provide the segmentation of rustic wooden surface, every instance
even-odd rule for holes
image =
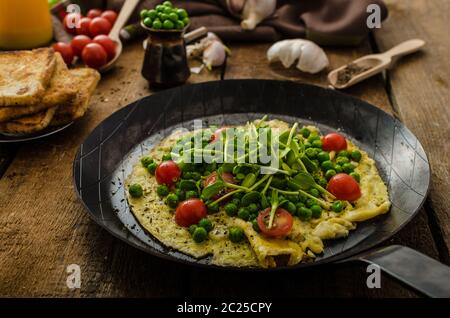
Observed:
[[[103,78],[91,102],[91,109],[85,118],[62,133],[43,140],[20,145],[21,146],[0,146],[0,217],[0,296],[28,297],[32,296],[107,297],[220,296],[322,296],[413,297],[417,295],[386,276],[382,277],[382,289],[368,289],[365,283],[367,275],[364,265],[356,264],[335,265],[304,270],[264,274],[221,272],[191,268],[155,258],[133,248],[114,238],[91,221],[75,194],[72,184],[72,162],[79,145],[94,127],[111,113],[133,101],[151,93],[145,81],[139,74],[143,53],[139,43],[126,47],[117,68]],[[332,68],[377,49],[376,45],[383,50],[402,40],[414,37],[423,37],[428,43],[426,52],[406,59],[390,72],[386,82],[380,75],[345,91],[400,117],[420,139],[428,152],[433,169],[433,189],[424,210],[388,243],[407,245],[439,260],[448,262],[449,225],[448,178],[449,165],[447,140],[449,136],[448,97],[449,42],[442,43],[446,31],[444,13],[448,11],[448,4],[443,0],[430,3],[418,0],[403,4],[399,1],[388,1],[392,19],[375,35],[376,43],[366,43],[355,49],[327,49]],[[286,79],[326,86],[326,74],[314,76],[303,74],[295,70],[285,70],[279,65],[268,66],[264,56],[269,44],[231,45],[233,55],[226,68],[225,78],[259,78]],[[66,267],[73,263],[81,265],[82,283],[81,289],[72,291],[66,287]],[[190,82],[200,82],[220,79],[220,70],[191,76]],[[431,11],[433,19],[425,19]]]

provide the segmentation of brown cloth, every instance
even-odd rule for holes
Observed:
[[[388,13],[385,5],[382,0],[278,0],[276,12],[260,24],[252,31],[245,31],[241,29],[238,14],[229,7],[226,0],[173,0],[172,2],[175,6],[184,8],[189,12],[191,19],[191,30],[205,25],[209,30],[216,33],[226,42],[236,41],[271,42],[286,38],[306,38],[322,45],[357,45],[366,37],[370,30],[367,26],[367,18],[371,13],[366,12],[369,4],[377,4],[380,8],[381,20],[385,19]],[[119,11],[124,0],[78,0],[90,7],[106,7]],[[135,22],[139,20],[139,12],[144,8],[149,9],[162,2],[161,0],[143,0],[129,22]],[[232,7],[240,7],[245,0],[230,0],[237,5]]]

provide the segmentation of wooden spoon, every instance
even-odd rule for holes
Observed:
[[[120,31],[124,26],[130,17],[132,13],[138,4],[140,0],[126,0],[123,5],[116,21],[114,25],[109,34],[109,36],[116,44],[116,53],[114,58],[105,65],[98,70],[102,73],[106,72],[112,68],[115,63],[122,52],[123,46],[119,36]]]
[[[328,75],[328,82],[334,87],[338,89],[343,89],[351,86],[365,79],[381,72],[386,69],[391,68],[400,57],[417,51],[425,45],[424,41],[420,39],[412,39],[401,43],[387,51],[379,54],[373,54],[362,57],[346,65],[340,67],[332,71]]]

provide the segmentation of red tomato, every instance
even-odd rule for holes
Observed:
[[[282,208],[278,208],[275,213],[275,216],[273,222],[272,228],[269,229],[268,226],[270,215],[271,208],[269,207],[260,213],[257,218],[257,222],[259,227],[264,235],[271,237],[282,237],[287,235],[290,231],[293,225],[293,218],[289,212]]]
[[[87,17],[83,17],[80,21],[79,27],[76,28],[76,33],[79,35],[85,35],[89,36],[90,35],[90,31],[89,30],[92,19],[91,19]]]
[[[175,214],[175,220],[177,224],[184,227],[188,227],[191,225],[196,224],[203,218],[207,216],[207,208],[205,204],[201,200],[197,198],[191,198],[180,203],[177,208]]]
[[[335,133],[331,133],[326,135],[326,136],[322,138],[322,146],[323,150],[330,151],[335,150],[333,151],[338,151],[347,149],[347,143],[345,137],[344,138],[341,134]]]
[[[71,46],[75,55],[81,57],[82,52],[85,46],[93,41],[86,35],[78,35],[74,37],[71,42]]]
[[[224,133],[226,131],[227,127],[223,127],[218,129],[217,129],[211,137],[211,142],[213,142],[217,140],[221,137],[222,133]]]
[[[95,17],[100,17],[102,13],[103,12],[99,9],[92,9],[88,11],[87,16],[88,17],[92,19],[97,18]]]
[[[102,17],[108,20],[111,24],[112,25],[114,25],[116,20],[117,20],[117,13],[114,11],[110,10],[106,10],[101,14],[101,18]]]
[[[203,187],[206,187],[216,182],[217,178],[217,172],[212,172],[203,182]],[[222,178],[225,182],[235,184],[236,182],[234,178],[233,174],[225,172],[221,174]],[[214,200],[216,200],[227,193],[232,191],[233,190],[228,188],[223,190],[216,195],[211,198]]]
[[[116,43],[110,38],[106,35],[98,35],[92,40],[96,43],[100,44],[105,50],[108,56],[108,61],[114,58],[116,51]]]
[[[103,47],[100,45],[96,43],[88,43],[84,48],[82,52],[82,58],[85,64],[90,67],[93,68],[97,69],[101,67],[107,63],[107,54]]]
[[[89,29],[91,36],[94,37],[101,34],[109,34],[110,31],[112,27],[110,22],[106,19],[101,17],[97,17],[93,19],[92,20]]]
[[[332,177],[329,181],[327,186],[327,190],[333,194],[338,199],[343,200],[354,201],[361,197],[361,193],[360,188],[358,184],[353,177],[347,174],[343,173],[339,173]]]
[[[78,24],[81,20],[82,16],[78,13],[70,13],[65,16],[63,22],[65,30],[71,34],[75,35],[76,34],[77,34],[76,28]]]
[[[70,44],[62,42],[60,42],[53,44],[53,46],[52,46],[55,51],[60,53],[64,61],[67,65],[71,65],[74,57],[74,53],[72,48]]]
[[[169,185],[169,186],[173,184],[178,180],[181,175],[181,171],[177,164],[174,161],[170,160],[168,161],[164,161],[156,167],[155,176],[158,183],[159,184],[164,184]]]

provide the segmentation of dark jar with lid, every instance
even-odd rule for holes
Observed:
[[[190,76],[190,71],[187,60],[184,33],[188,26],[181,30],[175,30],[153,29],[149,28],[141,23],[142,27],[148,32],[148,38],[142,70],[143,77],[147,79],[151,86],[158,88],[168,88],[183,84]]]

